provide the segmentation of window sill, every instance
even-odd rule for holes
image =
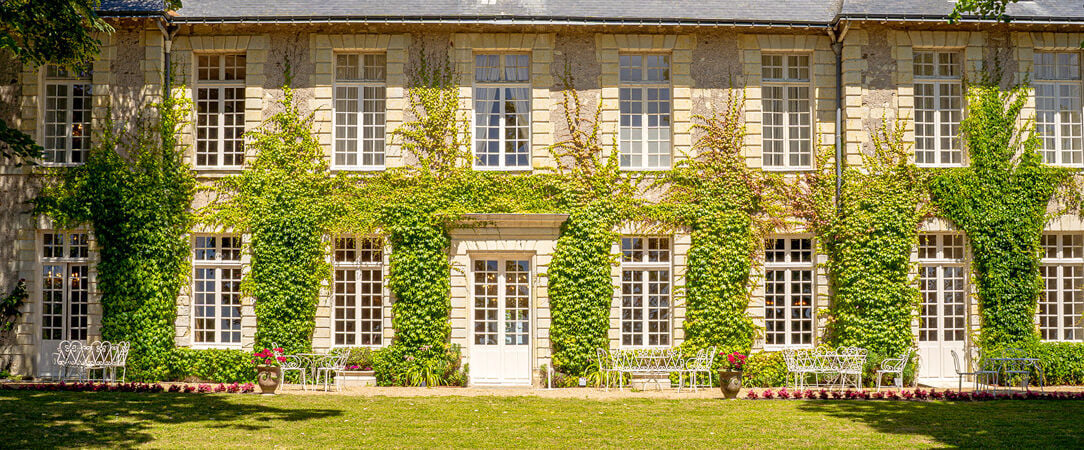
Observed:
[[[963,168],[968,166],[962,163],[956,164],[917,164],[916,162],[915,166],[919,168],[926,169],[931,169],[954,168]]]
[[[800,345],[766,345],[762,347],[762,350],[768,352],[777,352],[789,349],[811,349],[815,348],[813,344],[804,344]]]
[[[528,166],[516,167],[500,167],[478,166],[473,166],[471,170],[486,172],[499,172],[522,173],[526,173],[530,172],[534,169]]]
[[[193,350],[242,350],[243,348],[242,344],[216,344],[201,343],[197,344],[193,344],[188,347]]]
[[[386,166],[340,166],[336,167],[334,166],[330,168],[330,172],[378,172],[387,170]]]
[[[760,170],[767,172],[774,172],[783,173],[792,172],[794,173],[811,172],[815,170],[813,167],[768,167],[762,166]]]

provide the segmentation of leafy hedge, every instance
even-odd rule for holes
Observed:
[[[175,348],[170,363],[169,379],[177,381],[196,381],[229,383],[234,382],[254,382],[256,378],[255,366],[250,353],[241,350],[221,349],[205,349]]]
[[[1040,358],[1044,371],[1046,385],[1084,385],[1084,344],[1080,343],[1058,342],[1040,342],[1029,348],[1029,354]]]
[[[750,354],[746,361],[745,367],[742,374],[743,386],[748,387],[769,387],[784,386],[787,382],[788,372],[781,352],[770,352],[763,351]]]

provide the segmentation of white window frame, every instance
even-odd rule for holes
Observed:
[[[331,302],[331,340],[330,344],[332,348],[349,347],[381,348],[389,344],[384,336],[384,309],[388,300],[386,293],[386,278],[384,259],[387,249],[383,238],[376,236],[352,235],[340,235],[333,238]],[[353,319],[339,319],[339,311],[348,307],[338,305],[340,296],[339,286],[353,283],[354,291]],[[379,305],[366,307],[361,304],[364,295],[361,288],[366,284],[375,284],[373,279],[366,280],[362,277],[362,273],[375,274],[380,278],[375,280],[378,285],[374,298],[379,301]],[[340,324],[351,322],[355,325],[353,332],[339,329]],[[367,309],[371,315],[375,312],[377,318],[363,319],[362,312]],[[353,274],[353,280],[340,280],[339,274]],[[375,325],[375,331],[363,331],[363,326],[367,321],[370,326]],[[367,344],[361,343],[366,336],[377,339]],[[346,246],[344,241],[352,239],[354,243],[352,249]],[[346,343],[348,335],[353,337],[353,343]],[[337,342],[340,335],[344,338],[342,343]],[[370,244],[368,248],[363,247],[362,242]],[[354,254],[350,256],[351,250]]]
[[[674,103],[672,81],[673,59],[671,53],[647,52],[620,52],[618,65],[623,68],[620,58],[627,57],[640,57],[640,78],[624,77],[624,71],[620,70],[618,92],[618,140],[619,166],[621,170],[636,171],[662,171],[670,169],[673,165]],[[664,79],[652,80],[650,74],[648,57],[661,57],[665,59]],[[641,105],[639,114],[625,113],[619,108],[627,101],[621,99],[625,92],[639,92],[640,100],[627,100],[631,103],[637,102]],[[637,141],[630,136],[633,131],[640,131],[640,151],[638,155],[628,148],[629,143]],[[657,116],[660,120],[665,117],[668,123],[664,126],[660,125],[653,127],[649,124],[652,116]],[[640,126],[624,125],[624,116],[640,118]],[[658,111],[652,113],[649,107],[652,102],[666,105],[666,112]],[[666,93],[666,99],[660,98],[653,100],[649,97],[652,92]],[[634,155],[640,158],[640,165],[633,165],[631,159]],[[651,153],[652,142],[659,145],[659,152]],[[652,158],[665,159],[665,163],[651,164]],[[655,129],[659,134],[656,139],[652,139],[651,132]],[[628,164],[624,160],[625,156],[630,158]]]
[[[669,236],[629,235],[621,237],[621,255],[619,287],[621,291],[618,298],[619,330],[619,348],[666,348],[674,346],[674,311],[673,266],[673,238]],[[651,273],[665,271],[666,277],[664,281],[667,289],[665,297],[667,303],[666,307],[650,306]],[[625,307],[625,272],[638,273],[641,279],[635,282],[640,285],[640,294],[632,296],[639,297],[640,306]],[[632,261],[629,255],[631,249],[625,245],[635,240],[640,240],[641,261]],[[625,314],[626,310],[632,311],[639,310],[640,318],[626,321]],[[666,317],[662,319],[651,320],[651,310],[665,311]],[[666,330],[652,331],[650,327],[653,323],[666,325]],[[640,331],[625,331],[625,324],[640,325]],[[652,241],[666,245],[653,250],[649,248]],[[660,342],[655,344],[650,343],[653,336],[660,338]],[[650,261],[652,251],[657,252],[656,261]],[[626,344],[626,337],[630,338],[631,343]],[[665,255],[665,261],[661,260],[661,255]],[[634,343],[638,336],[640,343]],[[664,337],[666,342],[661,342]]]
[[[1036,51],[1033,83],[1035,99],[1035,126],[1041,140],[1039,152],[1045,164],[1069,167],[1084,167],[1084,97],[1084,81],[1081,69],[1081,51]],[[1077,101],[1078,109],[1068,111],[1076,114],[1076,123],[1064,122],[1061,109],[1053,112],[1054,120],[1048,125],[1042,121],[1043,114],[1039,109],[1042,99],[1039,92],[1045,88],[1052,88],[1055,96],[1051,97],[1055,103],[1060,103],[1064,97],[1059,93],[1063,88],[1076,89],[1077,95],[1071,99]],[[1053,55],[1054,71],[1063,66],[1056,63],[1058,55],[1071,55],[1076,57],[1075,75],[1046,77],[1040,69],[1039,58],[1046,55]],[[1063,136],[1066,127],[1076,127],[1076,136]],[[1054,130],[1054,136],[1043,136],[1042,131],[1047,125]],[[1066,139],[1073,143],[1076,149],[1065,150]],[[1048,141],[1053,143],[1054,149],[1047,148]],[[1077,160],[1066,162],[1067,156]],[[1053,162],[1047,157],[1052,154]],[[1072,68],[1071,64],[1063,67]]]
[[[764,275],[762,285],[764,295],[762,311],[765,323],[765,349],[774,350],[785,348],[811,348],[817,344],[817,314],[816,310],[817,294],[817,279],[816,260],[817,256],[812,236],[770,236],[764,243],[764,250],[766,254],[764,265]],[[768,276],[769,272],[782,272],[785,278],[782,282],[784,286],[783,322],[784,326],[783,333],[785,343],[769,343],[767,327],[768,323]],[[791,292],[794,281],[794,275],[808,270],[810,287],[809,302],[810,322],[809,343],[795,343],[794,334],[802,331],[794,329],[794,321],[800,321],[805,319],[793,319],[792,309],[803,306],[793,306],[792,296],[802,294]],[[776,241],[783,240],[784,244],[783,252],[784,256],[784,261],[768,261],[767,251],[778,251],[779,249],[768,250],[768,241]],[[795,249],[794,242],[803,240],[808,242],[809,261],[794,260],[794,252],[807,249]]]
[[[41,316],[37,337],[43,340],[88,340],[90,335],[89,306],[94,293],[94,282],[91,270],[90,250],[92,237],[89,232],[82,230],[45,230],[40,233],[37,242],[38,272],[41,277],[37,287],[41,296]],[[58,302],[45,302],[46,293],[59,291],[55,289],[46,289],[47,267],[57,267],[63,270],[60,293],[60,314],[55,314],[47,311],[47,303],[53,304]],[[79,290],[87,296],[83,301],[73,302],[72,291],[69,275],[73,273],[73,269],[81,270],[87,288]],[[45,336],[46,330],[59,330],[60,339]],[[60,235],[62,240],[59,246],[45,243],[48,235],[55,244],[55,237]],[[48,320],[57,316],[61,319],[59,327],[46,324]],[[73,312],[74,306],[80,306],[83,311]],[[77,243],[73,244],[72,236],[79,236]],[[73,326],[73,320],[82,320],[79,325]],[[46,255],[47,250],[52,254]],[[60,255],[55,254],[59,249]]]
[[[763,52],[761,62],[761,71],[762,93],[761,99],[762,123],[761,145],[763,170],[772,171],[796,171],[813,170],[815,163],[815,145],[814,138],[815,128],[814,116],[815,103],[813,85],[813,57],[811,53],[797,52]],[[766,152],[768,127],[778,127],[782,134],[781,141],[783,149],[782,157],[783,165],[769,164]],[[770,101],[780,101],[783,106],[780,113],[781,123],[777,125],[767,125],[768,109],[765,104]],[[793,115],[805,115],[808,123],[804,127],[809,137],[801,137],[804,125],[792,123]],[[764,73],[767,67],[781,67],[780,77],[766,77]],[[797,101],[806,101],[809,107],[804,110],[792,110],[790,104]],[[766,66],[764,59],[771,57],[781,57],[781,65]],[[783,98],[768,97],[769,88],[780,88]],[[791,57],[804,58],[808,62],[803,66],[792,64]],[[791,164],[791,158],[796,156],[799,160],[804,157],[808,160],[808,164]],[[792,95],[791,89],[805,89],[807,93],[805,97]],[[800,148],[801,143],[805,143],[809,149],[804,151]],[[791,138],[792,133],[800,134],[798,138]],[[791,76],[794,70],[798,71],[798,76]],[[804,69],[806,75],[803,79],[800,74]]]
[[[195,168],[205,170],[240,170],[245,166],[246,156],[246,146],[244,135],[247,131],[246,126],[246,113],[247,53],[243,52],[211,52],[193,53],[196,75],[193,90],[193,111],[195,118],[193,125],[194,139],[192,163]],[[198,73],[204,66],[199,65],[200,58],[207,56],[218,56],[218,64],[215,68],[221,77],[216,80],[200,80]],[[244,58],[242,65],[245,69],[245,77],[238,79],[226,79],[227,67],[237,67],[226,65],[226,56],[240,56]],[[217,125],[210,127],[200,125],[200,119],[203,115],[217,117]],[[204,103],[213,103],[217,105],[218,113],[200,113],[200,106]],[[212,153],[201,153],[198,146],[205,142],[215,144],[216,150]],[[202,129],[215,130],[218,136],[214,139],[200,138],[199,134]],[[201,92],[212,90],[217,91],[217,100],[201,100]],[[216,164],[200,164],[199,159],[201,155],[214,155]],[[227,102],[239,102],[241,108],[231,113],[225,113]],[[240,147],[240,152],[225,152],[226,143],[237,143]],[[227,154],[240,158],[240,164],[224,164]],[[227,130],[235,132],[239,129],[239,133],[229,140],[225,137]],[[239,93],[239,97],[226,100],[227,91]],[[232,126],[226,126],[226,118],[232,115],[235,122]]]
[[[492,51],[480,51],[472,54],[472,80],[472,97],[475,102],[471,117],[473,136],[471,146],[472,169],[483,171],[528,171],[532,169],[533,149],[532,122],[533,94],[532,85],[532,70],[533,56],[529,52],[515,51],[498,52]],[[526,123],[515,126],[527,130],[527,162],[522,165],[507,165],[508,152],[506,148],[508,127],[507,120],[509,114],[506,109],[505,89],[523,89],[528,93],[526,112],[520,115],[526,118]],[[483,139],[478,118],[479,114],[478,89],[494,89],[499,93],[497,101],[500,107],[498,122],[498,164],[495,166],[479,164],[479,146],[491,143],[490,139]],[[477,62],[478,56],[497,56],[500,81],[480,81],[477,74],[478,70]],[[507,68],[506,56],[527,56],[527,80],[506,81],[505,75]]]
[[[53,64],[47,64],[42,68],[41,141],[44,150],[42,166],[65,167],[76,166],[85,163],[92,146],[92,137],[93,85],[90,70],[72,75],[69,70]],[[73,148],[75,130],[77,126],[82,127],[84,134],[78,138],[83,139],[83,148]],[[62,86],[67,90],[63,96],[50,95],[50,90],[56,86]],[[67,104],[63,110],[49,107],[53,100],[62,100]],[[53,126],[63,126],[64,135],[51,134],[49,129]],[[84,120],[76,122],[72,119],[76,111],[83,112]],[[53,111],[64,116],[63,120],[50,121]],[[75,96],[76,87],[83,88],[85,95]],[[83,108],[75,110],[75,100],[83,101]],[[52,145],[52,140],[63,140],[63,146]],[[55,156],[63,156],[63,161],[57,161]],[[80,157],[78,161],[72,161],[77,153]]]
[[[919,333],[917,338],[918,342],[966,342],[968,335],[969,281],[967,271],[967,247],[963,235],[956,233],[921,233],[919,237],[918,255],[919,269],[919,287],[921,298],[919,306]],[[946,338],[944,333],[949,330],[943,325],[947,317],[943,308],[947,291],[945,285],[945,268],[959,269],[963,285],[961,291],[963,298],[963,313],[959,316],[953,314],[952,318],[962,320],[960,328],[952,327],[952,331],[960,332],[958,339],[955,335],[952,339]],[[934,309],[941,308],[933,314],[939,322],[930,327],[923,309],[930,304],[926,300],[923,282],[926,281],[923,271],[928,268],[933,269],[936,274],[933,293],[937,301],[931,304]],[[928,339],[923,333],[934,332],[935,339]]]
[[[334,53],[335,75],[332,90],[332,152],[331,169],[347,171],[379,171],[386,169],[387,153],[387,69],[386,54],[379,52],[344,52]],[[358,69],[363,75],[365,68],[365,57],[376,56],[382,58],[384,63],[379,78],[370,78],[360,75],[355,79],[344,79],[339,76],[339,56],[357,56],[359,61]],[[339,99],[340,88],[357,89],[356,112],[339,111],[339,102],[354,100]],[[357,164],[338,163],[339,155],[348,155],[352,153],[356,158]],[[365,111],[366,102],[379,102],[384,106],[378,111]],[[357,135],[353,138],[342,136],[345,127],[353,126]],[[356,148],[353,153],[339,147],[354,139]],[[349,113],[356,116],[354,124],[343,124],[343,120]],[[379,163],[363,164],[366,154],[372,155],[374,161],[379,158]],[[366,91],[379,90],[384,95],[367,96]],[[370,142],[374,147],[373,151],[367,152],[364,146]],[[367,130],[372,130],[373,136],[365,136]],[[374,150],[379,143],[380,151]],[[372,119],[373,123],[367,123],[367,119]]]
[[[929,50],[915,50],[913,83],[915,102],[915,141],[914,156],[916,165],[923,167],[960,167],[965,165],[964,155],[960,127],[965,111],[965,97],[963,93],[961,55],[959,51]],[[920,86],[931,86],[933,109],[919,109],[919,95]],[[933,73],[929,75],[920,75],[917,69],[919,56],[931,55]],[[933,117],[933,122],[919,122],[919,112],[930,112]],[[932,126],[933,136],[919,136],[923,125]],[[919,153],[931,153],[935,162],[919,161]],[[922,139],[932,139],[934,148],[920,149]],[[959,103],[959,108],[943,107],[946,101]],[[959,115],[955,122],[944,119],[954,113]],[[955,128],[955,133],[943,134],[944,127]],[[946,63],[940,61],[944,55],[953,60]],[[945,139],[952,143],[945,146]],[[945,162],[946,157],[951,161]],[[952,162],[953,157],[958,160]]]
[[[244,337],[243,321],[244,315],[244,298],[239,286],[244,274],[243,259],[243,244],[241,236],[236,234],[208,233],[201,233],[192,235],[192,277],[190,309],[191,348],[222,348],[237,349],[241,348]],[[212,333],[213,341],[200,341],[198,335],[202,328],[197,328],[198,321],[205,318],[197,313],[197,284],[201,280],[195,275],[201,270],[214,270],[213,291],[206,292],[214,296],[214,303],[210,306],[215,312],[212,321],[213,327],[208,330]],[[234,330],[225,330],[222,325],[223,317],[220,311],[227,306],[222,302],[224,294],[230,294],[222,290],[222,284],[225,279],[222,273],[227,270],[239,274],[235,281],[239,284],[236,293],[238,299],[237,308],[237,319],[241,325],[237,331],[239,339],[235,342],[224,342],[222,333]],[[198,258],[201,247],[196,247],[199,238],[215,238],[214,259]],[[223,245],[223,243],[225,238],[236,239],[237,247]],[[237,254],[236,259],[223,257],[226,249]]]
[[[1036,313],[1036,321],[1039,327],[1041,340],[1048,342],[1084,342],[1084,289],[1084,237],[1078,232],[1071,233],[1043,233],[1041,269],[1044,285]],[[1065,323],[1068,318],[1066,306],[1074,306],[1076,327],[1069,326]],[[1076,305],[1066,305],[1065,296],[1075,291]],[[1077,280],[1076,289],[1066,290],[1066,282],[1071,279]],[[1044,304],[1054,308],[1054,314],[1042,314]],[[1046,301],[1052,284],[1055,301],[1051,302]],[[1054,327],[1044,326],[1043,318],[1053,319]],[[1053,339],[1044,338],[1045,331],[1051,331],[1057,336]],[[1046,276],[1049,269],[1055,271],[1055,277],[1052,281]],[[1071,339],[1066,338],[1067,331],[1072,331],[1075,336]],[[1074,240],[1073,244],[1065,242],[1070,239]],[[1076,273],[1070,276],[1069,271]]]

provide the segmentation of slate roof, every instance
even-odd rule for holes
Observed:
[[[627,22],[651,24],[693,23],[714,24],[768,24],[827,25],[840,18],[859,19],[918,19],[943,20],[955,4],[950,0],[183,0],[183,6],[176,14],[175,21],[306,20],[408,21],[504,21],[511,22],[538,21],[560,23],[598,23]],[[1022,0],[1009,7],[1008,14],[1018,21],[1084,21],[1084,0]],[[163,0],[102,0],[101,13],[106,16],[161,14]]]

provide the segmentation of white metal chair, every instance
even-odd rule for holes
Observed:
[[[315,362],[316,368],[314,384],[320,384],[322,377],[324,390],[327,391],[330,385],[332,376],[334,376],[336,389],[341,391],[341,373],[345,371],[345,363],[349,356],[346,352],[341,354],[330,354],[316,360]]]
[[[307,376],[310,369],[310,364],[308,359],[300,355],[285,355],[286,360],[281,365],[281,371],[284,383],[288,372],[297,372],[303,390],[307,390]]]
[[[711,347],[697,351],[696,358],[692,358],[686,361],[684,371],[679,374],[679,393],[682,388],[684,380],[683,374],[686,373],[690,375],[690,387],[696,392],[699,387],[711,387],[711,374],[712,366],[716,353],[716,346]],[[697,382],[699,373],[703,373],[707,381],[703,386]]]
[[[852,347],[844,347],[839,350],[841,357],[838,369],[839,375],[839,388],[842,390],[849,386],[855,389],[862,389],[862,380],[865,364],[867,357],[867,350],[862,348]]]
[[[899,358],[887,358],[881,361],[881,368],[876,371],[877,377],[877,391],[879,392],[882,386],[883,375],[888,374],[896,375],[893,385],[898,389],[902,389],[903,385],[903,372],[913,352],[913,348],[908,348]]]
[[[615,373],[620,377],[621,375],[617,371],[617,364],[615,364],[614,355],[612,352],[605,349],[599,348],[596,351],[596,355],[600,377],[600,384],[603,384],[608,391],[611,385],[611,379]]]

